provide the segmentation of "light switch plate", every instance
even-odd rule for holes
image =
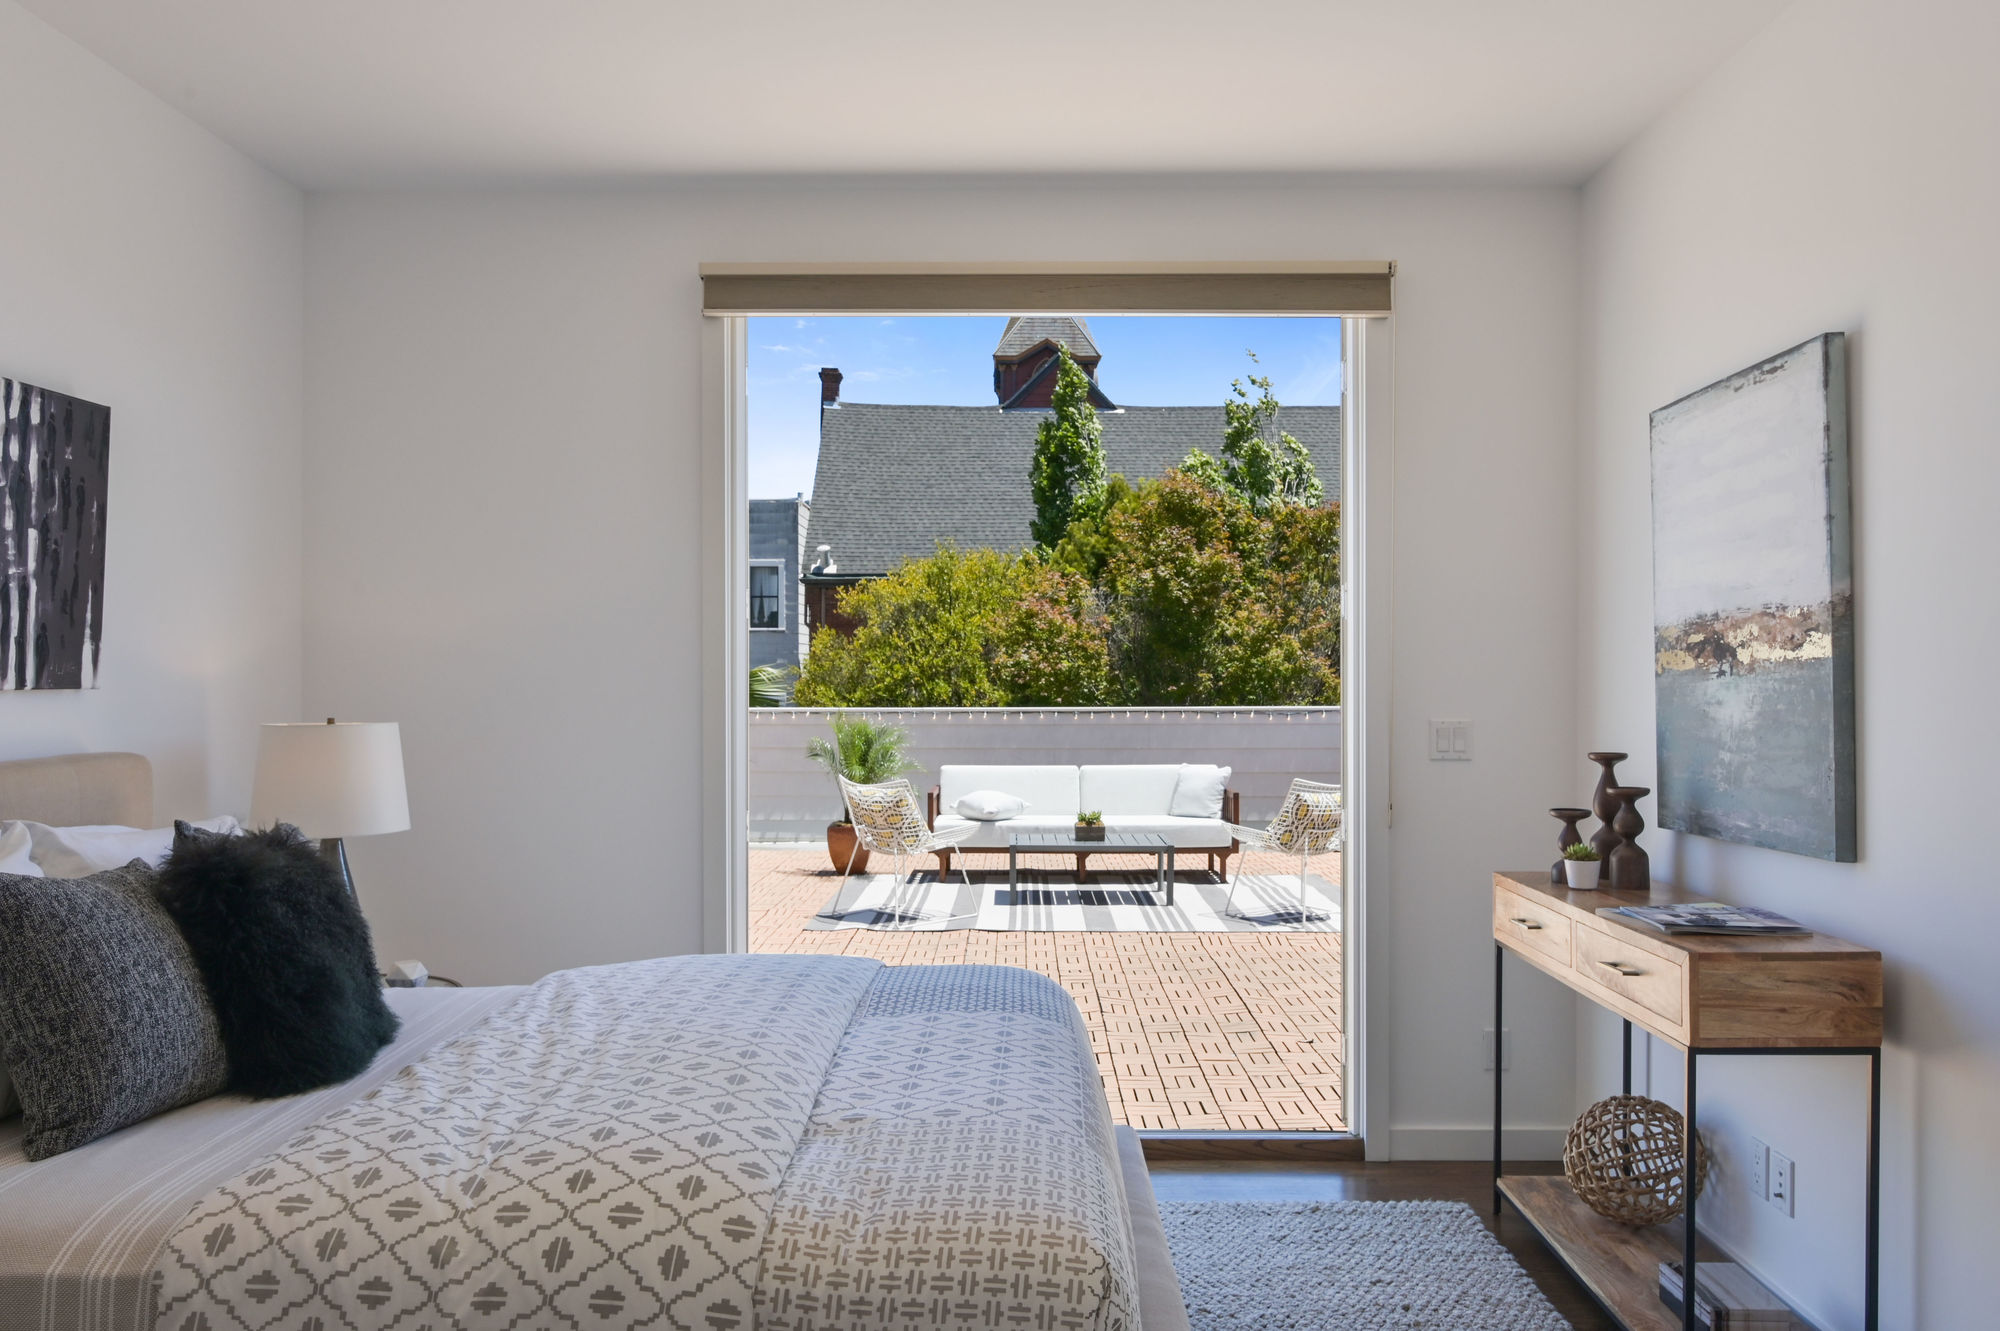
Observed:
[[[1748,1158],[1749,1190],[1752,1197],[1760,1201],[1769,1201],[1769,1168],[1770,1148],[1761,1140],[1752,1138]]]
[[[1769,1155],[1768,1182],[1769,1186],[1769,1203],[1787,1217],[1795,1216],[1795,1178],[1793,1161],[1776,1150],[1770,1150]]]
[[[1429,721],[1429,756],[1432,761],[1470,761],[1472,757],[1472,723],[1467,719],[1434,718]]]

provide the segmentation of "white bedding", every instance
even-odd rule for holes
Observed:
[[[773,1331],[1036,1327],[1131,1331],[1141,1294],[1120,1158],[1082,1023],[1066,993],[1034,973],[998,967],[885,967],[850,958],[712,956],[566,973],[527,991],[405,992],[394,997],[410,1026],[363,1080],[315,1096],[257,1105],[221,1096],[39,1165],[27,1165],[0,1132],[0,1331],[165,1328],[310,1325],[314,1298],[339,1315],[320,1324],[369,1331],[414,1306],[439,1313],[395,1325],[506,1326],[537,1300],[568,1315],[515,1322],[626,1328],[663,1309],[654,1325]],[[145,1291],[157,1266],[166,1300],[155,1319]]]
[[[48,1160],[29,1163],[21,1151],[22,1121],[0,1122],[0,1331],[136,1331],[151,1324],[146,1284],[164,1240],[184,1215],[217,1184],[277,1149],[301,1129],[385,1081],[399,1069],[511,1001],[520,991],[514,988],[453,989],[387,990],[387,998],[404,1022],[396,1040],[354,1081],[304,1095],[260,1103],[227,1094],[189,1105]]]

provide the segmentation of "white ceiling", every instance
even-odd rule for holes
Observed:
[[[1579,181],[1773,17],[1784,0],[844,0],[23,0],[29,9],[252,156],[306,187],[642,178],[678,174],[1256,171],[1446,172]]]

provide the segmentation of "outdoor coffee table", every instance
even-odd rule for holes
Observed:
[[[1173,905],[1175,874],[1175,847],[1161,834],[1107,832],[1102,839],[1080,839],[1070,832],[1021,832],[1008,835],[1008,849],[1010,905],[1019,905],[1018,856],[1022,853],[1072,853],[1080,855],[1113,853],[1152,854],[1156,865],[1156,891],[1164,891],[1166,905]],[[1076,875],[1080,883],[1086,880],[1084,872],[1080,866]]]

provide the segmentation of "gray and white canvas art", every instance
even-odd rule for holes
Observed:
[[[95,688],[98,682],[104,593],[106,500],[110,412],[106,406],[0,377],[0,573],[0,691]]]
[[[1830,332],[1663,407],[1651,415],[1658,823],[1668,828],[1838,861],[1855,859],[1855,771],[1852,610],[1844,334]]]

